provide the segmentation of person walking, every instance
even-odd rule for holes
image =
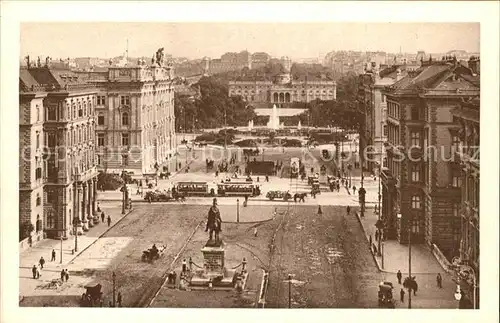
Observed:
[[[187,270],[187,264],[186,259],[183,259],[182,264],[182,271],[184,274]]]
[[[37,269],[36,265],[33,265],[32,270],[33,279],[36,279],[37,277]]]
[[[117,298],[118,306],[118,307],[122,307],[122,296],[121,292],[118,292]]]
[[[438,273],[436,279],[438,288],[442,288],[442,277],[440,273]]]
[[[60,274],[61,282],[64,282],[65,280],[65,271],[66,270],[62,269]]]
[[[108,227],[110,227],[111,221],[111,217],[108,215],[107,219]]]
[[[39,261],[39,263],[42,270],[44,265],[45,264],[45,260],[44,260],[43,256],[42,256]]]
[[[65,277],[66,283],[69,279],[69,274],[68,269],[65,269]]]
[[[55,261],[56,259],[56,253],[54,249],[53,248],[51,255],[51,261]]]
[[[104,224],[105,217],[105,213],[103,212],[101,212],[101,220]]]
[[[404,300],[405,292],[403,288],[401,288],[400,291],[400,300],[403,304],[404,302]]]
[[[402,274],[400,270],[398,270],[397,275],[398,284],[401,284],[402,276]]]
[[[351,209],[350,206],[347,206],[347,215],[351,215],[350,214]]]
[[[356,186],[353,186],[352,190],[353,189],[354,196],[356,193]]]

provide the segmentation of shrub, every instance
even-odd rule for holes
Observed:
[[[108,190],[115,190],[119,188],[124,185],[124,180],[118,174],[100,173],[98,175],[97,185],[99,189]]]

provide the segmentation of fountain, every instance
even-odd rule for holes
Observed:
[[[254,125],[254,121],[252,120],[251,119],[248,123],[248,130],[252,131],[251,130],[253,129]]]
[[[267,127],[270,129],[277,130],[280,126],[279,118],[276,105],[274,103],[272,110],[272,112],[269,118],[269,120],[267,124]]]

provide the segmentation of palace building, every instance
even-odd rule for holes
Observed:
[[[143,60],[136,65],[120,67],[110,67],[104,72],[86,72],[89,82],[95,85],[97,90],[96,109],[96,149],[98,169],[107,172],[120,172],[124,169],[137,175],[156,173],[162,166],[166,166],[169,171],[174,171],[176,167],[176,137],[175,130],[173,69],[171,65],[161,66],[157,64],[147,67]]]
[[[28,62],[28,68],[20,68],[19,121],[19,142],[20,148],[19,171],[20,225],[21,241],[31,234],[34,243],[45,237],[54,238],[66,238],[72,233],[74,219],[79,219],[84,229],[88,229],[88,216],[95,212],[96,194],[96,178],[97,174],[95,152],[95,121],[96,89],[75,73],[68,70],[60,70],[50,69],[47,65],[32,67]],[[31,225],[35,232],[29,232]]]
[[[251,105],[268,108],[275,104],[279,108],[285,108],[294,102],[310,102],[317,99],[324,100],[336,100],[336,82],[331,80],[323,79],[308,79],[307,77],[301,80],[292,80],[290,72],[291,68],[291,60],[287,57],[282,57],[280,61],[284,68],[284,72],[275,76],[273,81],[229,81],[229,96],[240,96]]]
[[[434,61],[430,58],[415,71],[408,71],[408,75],[382,91],[387,100],[387,167],[382,170],[382,216],[385,226],[386,235],[389,239],[396,238],[402,243],[407,243],[410,235],[413,243],[424,243],[437,246],[448,259],[459,254],[460,247],[462,170],[460,166],[449,157],[454,155],[454,148],[459,142],[460,138],[457,134],[457,126],[452,116],[452,111],[461,106],[464,99],[480,98],[479,77],[473,66],[466,67],[458,63],[456,59],[448,57],[440,61]]]

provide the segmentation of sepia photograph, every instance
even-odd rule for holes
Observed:
[[[18,308],[152,308],[297,309],[446,309],[478,311],[482,308],[481,287],[492,282],[480,278],[480,145],[489,135],[480,139],[481,109],[485,114],[481,92],[482,25],[477,22],[261,21],[250,22],[242,21],[20,21],[18,44],[18,105],[10,105],[19,132],[7,139],[18,143],[18,171],[2,169],[17,185],[16,213],[8,216],[18,230],[18,277]]]

